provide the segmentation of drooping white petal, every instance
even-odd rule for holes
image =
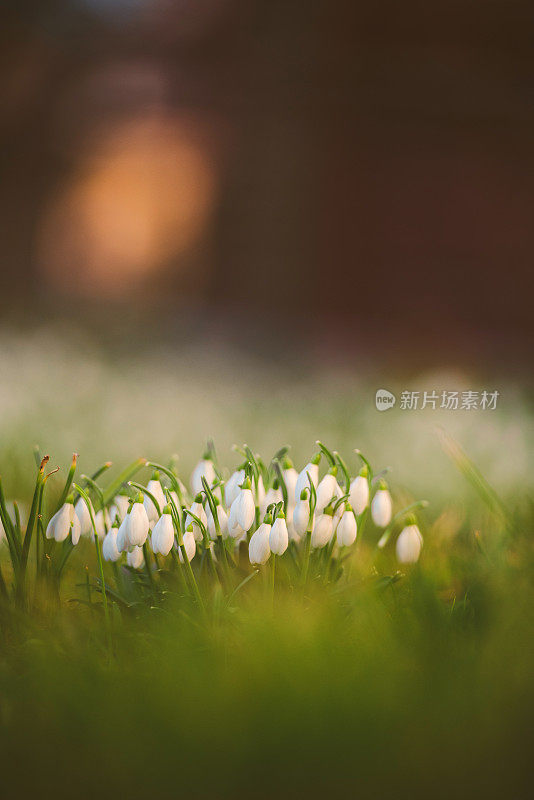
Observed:
[[[308,527],[310,508],[308,500],[299,500],[296,505],[293,512],[293,526],[297,534],[301,536],[305,534]],[[314,521],[312,517],[312,526],[313,528]]]
[[[202,477],[204,477],[210,488],[216,477],[216,475],[213,463],[210,459],[202,459],[196,466],[191,477],[191,485],[194,496],[203,490]]]
[[[271,552],[269,542],[271,527],[272,526],[266,523],[262,523],[257,530],[253,533],[249,543],[249,559],[252,564],[264,564],[268,561]]]
[[[230,508],[240,491],[240,486],[243,482],[245,478],[245,472],[244,468],[239,470],[235,471],[226,483],[224,489],[224,495],[226,507]]]
[[[174,528],[171,515],[166,513],[160,517],[155,525],[151,537],[152,548],[154,553],[159,553],[164,556],[169,554],[174,543]]]
[[[142,568],[145,562],[142,547],[134,546],[127,554],[127,564],[134,569],[138,569]]]
[[[312,531],[311,540],[312,547],[321,548],[331,541],[333,533],[333,517],[328,514],[321,514],[316,520]]]
[[[334,475],[328,474],[323,477],[316,489],[317,496],[316,507],[318,511],[322,511],[330,502],[333,497],[337,498],[341,496],[341,490]]]
[[[204,526],[207,526],[207,515],[201,502],[193,502],[190,509],[193,514],[200,519]],[[203,538],[201,529],[197,522],[188,514],[186,515],[185,526],[186,530],[191,524],[193,527],[193,533],[196,541],[201,542]]]
[[[371,514],[375,525],[383,528],[387,526],[391,520],[392,514],[392,502],[390,494],[387,489],[379,489],[374,496],[371,506]]]
[[[316,485],[317,487],[319,470],[318,465],[309,462],[298,475],[295,487],[295,500],[298,501],[302,492],[305,488],[309,488],[308,472],[315,487]]]
[[[367,478],[359,474],[352,482],[350,486],[349,502],[357,515],[359,515],[364,511],[368,504],[369,500],[369,484]]]
[[[269,545],[272,552],[276,555],[282,555],[287,550],[289,538],[286,520],[283,518],[277,517],[272,526],[269,537]]]
[[[109,530],[104,539],[102,547],[103,560],[115,562],[120,558],[121,554],[117,546],[117,539],[118,529],[114,527]]]
[[[186,531],[183,536],[183,543],[187,558],[189,562],[194,558],[196,551],[196,543],[194,535],[192,531]],[[184,563],[184,560],[181,548],[179,548],[179,558],[182,563]]]
[[[130,513],[128,515],[130,522],[127,530],[128,534],[128,541],[130,546],[142,546],[146,540],[149,532],[149,520],[145,509],[142,503],[137,502],[132,505]]]
[[[80,497],[76,503],[75,510],[81,525],[81,533],[83,536],[87,536],[93,533],[90,513],[84,498]]]
[[[46,530],[46,538],[50,539],[54,539],[59,542],[64,541],[68,536],[71,526],[73,506],[69,503],[65,503],[53,516],[50,520]]]
[[[423,538],[416,523],[405,527],[399,535],[396,544],[396,552],[397,558],[400,563],[415,563],[419,558],[423,544]]]
[[[233,505],[237,504],[235,520],[242,530],[248,531],[252,525],[255,517],[255,507],[254,498],[251,489],[242,489],[237,499],[235,500]]]
[[[357,525],[356,520],[352,511],[345,510],[336,530],[336,535],[337,541],[340,546],[350,546],[355,542],[357,535]]]
[[[118,530],[117,537],[116,541],[117,549],[122,552],[126,551],[130,545],[129,537],[129,533],[130,525],[131,521],[130,514],[126,514],[122,521]]]
[[[159,480],[151,479],[147,485],[147,490],[153,494],[158,503],[161,513],[166,503],[165,496],[161,484]],[[150,522],[154,522],[158,520],[159,516],[158,512],[153,502],[149,496],[145,493],[143,501],[143,504]]]

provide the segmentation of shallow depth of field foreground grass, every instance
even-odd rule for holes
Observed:
[[[343,589],[310,586],[305,594],[280,590],[272,612],[269,592],[258,575],[227,606],[215,598],[207,624],[178,595],[161,610],[148,610],[114,622],[112,655],[107,650],[100,613],[75,603],[64,603],[60,611],[42,616],[4,619],[0,680],[2,797],[18,797],[44,793],[59,797],[136,797],[415,796],[442,797],[527,796],[532,744],[534,569],[529,520],[523,518],[521,532],[477,544],[472,534],[426,543],[423,559],[394,582],[386,579],[397,571],[391,553],[383,553],[375,575],[367,572],[371,550],[363,544],[354,554],[353,574]]]

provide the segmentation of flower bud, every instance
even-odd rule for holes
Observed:
[[[323,513],[316,520],[312,531],[311,540],[311,545],[316,548],[320,548],[323,547],[331,541],[333,533],[333,518],[331,514]]]
[[[46,531],[46,538],[61,542],[65,540],[71,531],[72,544],[76,545],[80,539],[81,527],[79,518],[72,503],[72,497],[69,497],[62,507],[53,515],[48,524]]]
[[[106,535],[103,542],[102,549],[103,560],[115,562],[120,558],[121,554],[117,546],[117,538],[118,530],[116,527],[112,527]]]
[[[286,520],[282,511],[282,513],[278,515],[271,528],[269,536],[269,546],[274,555],[282,555],[287,550],[289,538]]]
[[[174,543],[174,527],[169,506],[165,506],[162,515],[156,523],[152,531],[151,538],[151,543],[152,549],[155,554],[159,553],[164,556],[169,555]]]
[[[202,502],[202,497],[201,493],[198,493],[190,509],[191,513],[200,519],[203,525],[207,527],[207,517]],[[202,530],[196,521],[187,513],[185,521],[185,528],[187,529],[192,525],[194,537],[197,542],[201,542],[203,538]]]
[[[356,514],[359,515],[365,510],[369,502],[369,484],[366,476],[361,473],[350,483],[350,489],[349,500]]]
[[[376,526],[384,528],[390,523],[392,516],[392,502],[390,494],[385,483],[386,482],[381,482],[380,486],[373,499],[371,506],[371,512],[372,518]]]
[[[316,485],[317,487],[319,470],[318,464],[319,460],[317,456],[310,462],[309,462],[299,474],[295,486],[295,500],[298,501],[300,497],[302,490],[309,487],[309,483],[308,472],[315,487]]]
[[[153,494],[158,503],[161,512],[166,503],[165,496],[159,478],[159,473],[155,472],[147,485],[147,490],[152,494]],[[159,519],[159,514],[151,498],[146,494],[144,497],[143,504],[150,522],[155,522]]]
[[[193,471],[191,478],[191,485],[194,496],[203,490],[202,478],[204,477],[210,488],[216,477],[215,469],[212,460],[209,458],[205,458],[198,462],[198,463]]]
[[[357,524],[351,506],[347,502],[344,512],[338,525],[337,524],[336,535],[337,541],[340,546],[350,546],[355,542],[357,535]]]
[[[268,561],[271,552],[269,542],[271,527],[269,523],[263,522],[255,532],[253,533],[249,543],[249,557],[251,564],[264,564]]]
[[[188,528],[185,532],[183,536],[183,544],[186,554],[188,562],[194,558],[196,551],[196,543],[194,534],[192,530]],[[179,550],[179,558],[181,563],[184,563],[184,558],[180,547]]]
[[[415,522],[404,527],[397,539],[396,546],[396,554],[397,558],[400,563],[414,563],[418,561],[423,544],[423,539],[418,527]]]
[[[86,536],[92,535],[93,532],[90,513],[84,498],[80,497],[76,503],[75,511],[80,523],[81,535]]]
[[[316,491],[317,495],[316,508],[321,511],[326,507],[333,497],[338,498],[343,495],[336,479],[337,469],[335,466],[323,478],[318,485]]]
[[[309,501],[307,498],[298,501],[293,511],[293,526],[298,536],[303,536],[306,532],[308,528],[310,509]],[[312,529],[314,522],[314,517],[313,516],[311,523]]]
[[[128,515],[130,521],[128,529],[127,527],[128,546],[142,546],[145,542],[147,538],[149,530],[149,520],[144,506],[142,500],[134,502]]]

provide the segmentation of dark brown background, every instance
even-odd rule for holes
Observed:
[[[452,357],[480,352],[507,361],[522,357],[532,344],[532,267],[534,252],[534,133],[533,4],[524,0],[478,0],[415,2],[200,0],[117,2],[59,1],[3,4],[0,120],[2,304],[11,308],[20,300],[52,304],[60,297],[155,306],[164,304],[172,315],[186,304],[227,317],[301,322],[327,343],[341,335],[344,343],[382,341],[402,352],[427,348]],[[133,155],[133,163],[145,162],[152,194],[166,168],[153,164],[178,129],[197,150],[191,173],[181,186],[180,141],[169,148],[168,204],[184,204],[184,210],[164,224],[171,233],[184,225],[185,244],[170,243],[161,253],[149,250],[147,264],[130,269],[128,242],[117,256],[111,252],[108,271],[121,270],[119,278],[97,273],[118,229],[117,240],[144,221],[142,209],[119,208],[139,184],[102,191],[104,224],[111,218],[111,233],[92,259],[92,223],[72,245],[69,238],[83,228],[66,187],[81,179],[80,198],[92,168],[94,143],[119,133],[109,160],[118,159],[124,130],[137,132],[148,118],[153,124]],[[193,211],[187,201],[205,164],[210,176]],[[129,216],[113,228],[113,214]],[[61,210],[48,222],[55,202]]]

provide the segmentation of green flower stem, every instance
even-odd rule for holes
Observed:
[[[271,575],[271,607],[274,611],[275,597],[275,587],[276,565],[276,554],[272,552]]]
[[[155,583],[150,566],[150,555],[147,540],[143,544],[143,551],[145,563],[145,567],[147,575],[152,592],[153,596],[155,595],[156,589]]]
[[[56,513],[64,504],[69,494],[72,483],[76,470],[78,454],[74,453],[72,457],[71,465],[67,476],[65,484],[60,497],[56,506],[54,513]]]
[[[317,439],[316,444],[327,459],[329,463],[330,467],[336,466],[336,460],[333,453],[321,442]]]
[[[205,608],[196,579],[192,570],[182,538],[182,543],[180,544],[180,548],[182,555],[186,573],[188,578],[196,600],[201,610],[205,613]]]
[[[311,546],[311,530],[307,530],[305,534],[304,543],[302,564],[301,579],[301,585],[305,586],[307,581],[308,575],[310,558]]]
[[[105,581],[103,562],[99,538],[97,532],[93,508],[89,497],[85,490],[75,483],[74,487],[86,504],[90,517],[91,523],[93,530],[97,560],[100,575],[102,591],[104,612],[106,624],[106,631],[109,641],[110,631],[110,622],[108,604]]]

